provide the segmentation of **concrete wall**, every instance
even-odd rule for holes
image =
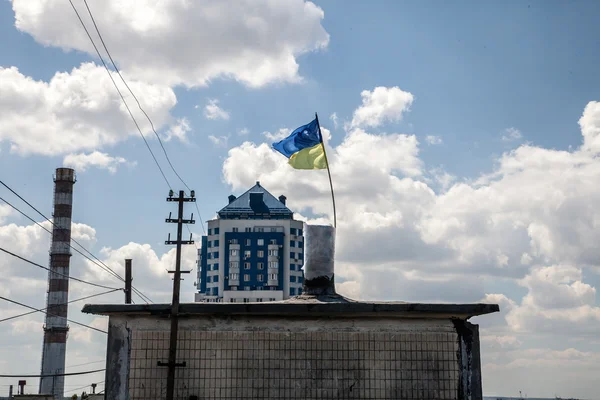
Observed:
[[[477,326],[465,322],[445,319],[339,318],[272,317],[259,316],[203,317],[198,315],[180,319],[178,361],[187,365],[176,370],[176,399],[187,400],[193,395],[201,399],[294,399],[327,399],[482,399],[479,366],[479,347]],[[107,398],[118,400],[165,399],[167,368],[157,366],[158,361],[168,361],[169,320],[158,317],[111,316],[109,326],[106,385]]]

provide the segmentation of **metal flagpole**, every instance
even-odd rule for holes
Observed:
[[[321,132],[319,121],[317,112],[315,114],[316,120],[319,132],[320,141],[323,147],[325,161],[326,163],[329,180],[331,191],[333,207],[334,225],[333,223],[334,228],[336,228],[337,222],[335,201],[334,192],[331,175],[327,156],[325,146]]]

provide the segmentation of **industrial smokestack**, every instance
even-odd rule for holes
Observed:
[[[335,228],[331,226],[315,225],[311,225],[305,224],[305,257],[303,293],[310,295],[336,295],[334,280],[335,233]]]
[[[49,375],[64,374],[67,333],[69,329],[67,325],[67,310],[69,281],[71,226],[73,186],[76,180],[74,169],[68,168],[57,168],[55,177],[54,202],[52,241],[50,251],[50,260],[48,280],[47,303],[48,312],[45,319],[41,375]],[[63,399],[64,389],[64,376],[40,378],[39,394],[52,394],[55,399]]]

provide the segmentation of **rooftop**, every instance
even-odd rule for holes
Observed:
[[[496,304],[484,304],[480,303],[470,304],[422,303],[394,302],[365,302],[350,300],[338,295],[328,296],[308,296],[302,295],[284,301],[263,303],[184,303],[180,305],[180,316],[207,315],[221,316],[244,315],[251,315],[310,316],[337,316],[342,317],[357,316],[366,317],[431,318],[446,319],[450,318],[465,319],[475,316],[498,312],[500,307]],[[171,304],[103,304],[91,305],[84,305],[82,312],[91,314],[104,315],[168,315],[171,311]]]
[[[230,196],[231,202],[218,212],[219,218],[226,219],[252,219],[259,218],[292,219],[293,213],[285,204],[285,197],[277,198],[260,185],[259,181],[254,186],[238,197]]]

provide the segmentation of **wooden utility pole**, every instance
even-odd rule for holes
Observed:
[[[125,259],[125,304],[131,304],[132,302],[132,260],[130,259]]]
[[[185,362],[181,363],[176,363],[178,330],[178,320],[179,310],[181,271],[181,246],[184,244],[193,244],[192,236],[190,232],[190,240],[182,240],[182,236],[183,224],[194,224],[193,215],[191,213],[191,218],[187,220],[183,219],[183,207],[185,202],[196,202],[194,191],[192,190],[189,198],[186,198],[184,191],[179,191],[179,196],[174,198],[172,189],[166,201],[174,201],[178,202],[178,215],[177,219],[172,219],[170,214],[165,222],[170,223],[177,223],[177,240],[173,241],[170,240],[170,233],[168,240],[164,243],[168,245],[176,244],[176,265],[174,271],[169,271],[169,273],[174,273],[173,286],[173,292],[171,312],[171,319],[170,342],[168,363],[158,362],[159,366],[168,365],[167,388],[167,400],[174,400],[175,382],[175,368],[185,366]],[[183,271],[183,273],[188,273],[191,271]]]

